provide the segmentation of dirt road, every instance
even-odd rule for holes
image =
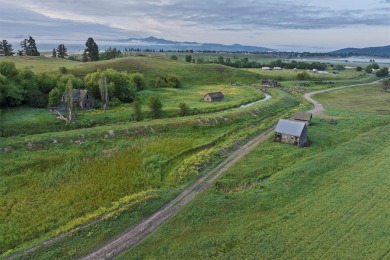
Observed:
[[[243,146],[232,154],[214,169],[206,173],[193,184],[184,190],[173,200],[149,217],[137,224],[94,252],[81,259],[111,259],[113,258],[125,250],[139,243],[168,219],[175,214],[185,205],[201,192],[211,186],[214,180],[217,178],[237,161],[245,155],[258,144],[268,138],[274,129],[272,128],[256,137]]]
[[[380,83],[379,82],[382,80],[379,80],[369,83],[358,84],[345,86],[333,88],[317,91],[312,92],[304,94],[305,99],[314,104],[314,108],[307,112],[314,114],[312,115],[318,115],[323,114],[325,110],[322,104],[321,104],[312,98],[312,96],[317,94],[332,91],[347,88],[367,85]]]

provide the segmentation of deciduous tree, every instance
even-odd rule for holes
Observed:
[[[160,99],[154,96],[150,96],[148,102],[148,107],[150,108],[151,112],[152,119],[153,118],[160,118],[162,115],[162,109],[163,105]]]
[[[99,89],[102,102],[102,107],[105,111],[107,109],[109,98],[108,86],[106,74],[104,73],[103,72],[100,76],[99,81]]]
[[[141,121],[143,118],[141,105],[139,101],[137,100],[135,101],[134,101],[132,105],[133,109],[133,118],[137,121]]]

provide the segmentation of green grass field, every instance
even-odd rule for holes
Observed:
[[[22,69],[27,68],[31,69],[35,73],[58,73],[60,67],[65,67],[69,69],[73,68],[80,64],[79,62],[67,60],[68,59],[52,58],[48,58],[43,56],[37,57],[29,56],[31,57],[23,56],[18,56],[12,57],[0,56],[0,62],[5,61],[9,61],[15,63],[17,69]]]
[[[352,88],[317,95],[318,100],[327,104],[331,114],[337,118],[337,125],[329,124],[329,119],[315,119],[313,126],[309,126],[309,137],[312,143],[311,147],[302,149],[269,141],[260,145],[217,180],[213,188],[198,198],[138,246],[124,254],[118,259],[136,259],[175,258],[197,259],[202,258],[267,259],[346,258],[350,259],[389,258],[390,237],[388,211],[390,204],[388,200],[389,190],[390,120],[388,116],[378,114],[375,109],[385,108],[387,104],[383,102],[372,108],[374,100],[383,100],[383,94],[378,86],[364,88]],[[340,106],[341,99],[346,101]]]
[[[145,120],[136,123],[131,119],[132,109],[130,103],[104,110],[79,111],[79,122],[65,126],[46,110],[24,107],[0,110],[0,129],[5,137],[0,137],[0,257],[20,252],[58,234],[74,230],[63,238],[25,257],[33,259],[74,259],[82,256],[153,212],[175,196],[183,187],[191,183],[205,170],[209,169],[253,136],[275,124],[279,118],[289,118],[298,110],[307,110],[309,106],[298,93],[291,92],[297,86],[309,90],[372,81],[373,77],[349,70],[325,79],[317,78],[310,82],[296,82],[293,71],[266,71],[236,69],[214,64],[196,64],[170,60],[159,56],[131,57],[93,63],[80,63],[40,57],[31,59],[12,57],[18,68],[29,67],[36,72],[56,72],[62,65],[80,77],[100,69],[111,68],[131,72],[143,72],[149,87],[139,93]],[[213,186],[137,247],[125,253],[122,259],[163,258],[328,258],[365,256],[386,259],[390,233],[380,227],[388,225],[387,214],[386,187],[390,182],[387,176],[390,138],[387,94],[378,85],[345,89],[316,96],[326,107],[333,119],[315,119],[308,133],[313,146],[303,149],[266,140],[221,177]],[[272,99],[241,109],[239,105],[260,99],[264,96],[258,89],[262,77],[274,78],[282,81],[282,89],[269,89]],[[156,77],[169,73],[177,74],[184,84],[182,89],[154,89],[153,84]],[[164,119],[148,119],[147,98],[154,95],[158,96],[164,104]],[[226,96],[223,102],[208,103],[203,101],[204,93],[221,90]],[[179,118],[179,102],[185,102],[190,107],[192,115]]]
[[[0,214],[2,234],[8,234],[1,237],[2,252],[30,245],[49,237],[74,228],[106,214],[116,216],[132,207],[150,200],[155,202],[159,205],[168,199],[184,185],[193,180],[201,169],[222,159],[225,155],[220,151],[229,151],[237,144],[257,132],[260,123],[260,130],[275,121],[275,115],[286,113],[299,103],[281,91],[274,91],[272,100],[243,109],[236,109],[229,112],[221,112],[210,115],[183,117],[128,124],[113,125],[68,131],[21,136],[3,139],[0,146],[13,147],[14,152],[2,153],[0,190],[1,194],[0,205],[3,209]],[[115,138],[103,137],[110,129],[115,131]],[[168,188],[165,195],[154,195]],[[34,143],[32,148],[28,146],[28,142]],[[192,165],[201,165],[199,169]],[[243,132],[238,130],[249,128]],[[87,238],[87,244],[92,242]]]

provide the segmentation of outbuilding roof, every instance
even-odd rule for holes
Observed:
[[[280,119],[276,127],[275,132],[288,135],[295,136],[301,136],[301,135],[303,131],[306,126],[307,125],[303,122],[288,120],[284,119]]]
[[[216,99],[223,98],[224,96],[222,92],[210,92],[212,93],[207,93],[205,96],[209,95],[212,99]]]
[[[305,121],[310,121],[312,119],[312,115],[311,113],[301,112],[297,112],[295,115],[294,119],[296,120]]]

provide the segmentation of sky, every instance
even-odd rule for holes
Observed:
[[[55,46],[61,43],[84,43],[91,36],[97,42],[107,40],[147,37],[151,36],[176,41],[195,41],[201,43],[237,44],[266,47],[279,50],[316,51],[327,51],[350,47],[360,48],[390,45],[390,0],[297,0],[293,1],[275,0],[166,0],[48,0],[27,1],[23,0],[0,0],[0,40],[6,39],[10,42],[19,42],[30,35],[34,37],[39,47],[39,43],[51,43]],[[14,46],[15,50],[20,46]]]

